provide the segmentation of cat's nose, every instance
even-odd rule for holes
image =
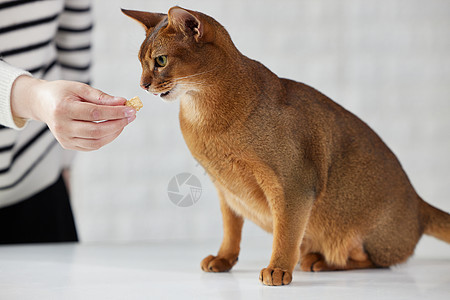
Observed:
[[[139,85],[145,90],[148,90],[151,84],[152,83],[143,82]]]

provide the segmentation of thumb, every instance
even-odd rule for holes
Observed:
[[[84,88],[81,95],[79,95],[84,101],[100,105],[109,105],[111,106],[124,105],[127,100],[125,98],[112,96],[100,90],[94,88],[88,85],[84,85]]]

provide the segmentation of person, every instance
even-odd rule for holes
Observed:
[[[67,190],[62,174],[69,165],[73,155],[70,150],[89,151],[98,149],[111,142],[121,133],[125,126],[134,120],[136,111],[123,105],[126,99],[109,95],[90,86],[90,34],[92,30],[91,6],[88,0],[14,1],[0,1],[0,244],[19,243],[78,241],[78,236]]]

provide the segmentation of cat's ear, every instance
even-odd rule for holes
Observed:
[[[154,27],[168,15],[157,13],[153,13],[141,11],[131,10],[121,9],[121,10],[124,14],[137,21],[144,27],[146,31]]]
[[[209,24],[204,20],[202,15],[194,11],[187,10],[177,6],[170,8],[168,14],[169,26],[183,30],[184,32],[193,36],[197,42],[211,42],[214,38],[214,32],[210,28]]]

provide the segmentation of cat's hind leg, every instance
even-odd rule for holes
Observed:
[[[305,241],[301,248],[300,267],[302,271],[311,272],[326,271],[349,270],[357,269],[374,268],[378,267],[372,262],[367,254],[364,250],[362,244],[356,244],[352,243],[353,247],[345,249],[341,249],[341,251],[345,251],[347,258],[344,263],[333,263],[327,260],[324,255],[319,252],[311,252],[312,249],[310,245],[309,241]]]
[[[377,267],[368,257],[364,260],[356,260],[349,257],[347,263],[343,266],[335,266],[330,264],[326,262],[325,258],[319,253],[309,253],[302,256],[301,259],[300,267],[302,271],[309,272],[329,271],[348,270],[360,269],[371,268],[375,268]]]

